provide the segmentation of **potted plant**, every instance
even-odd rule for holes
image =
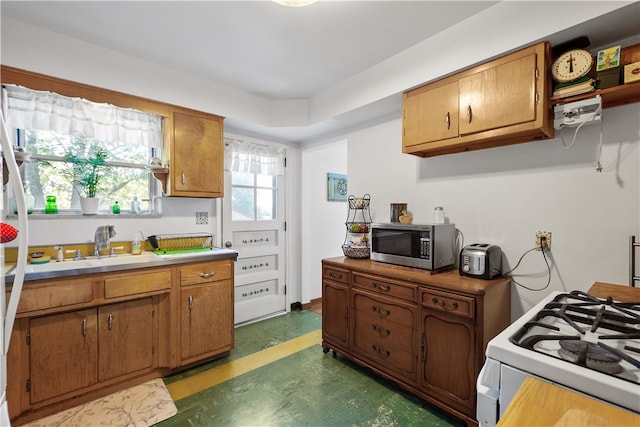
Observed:
[[[63,174],[68,178],[80,197],[81,210],[84,215],[93,215],[97,213],[100,201],[96,196],[101,180],[110,168],[106,161],[108,154],[107,150],[94,142],[89,142],[84,136],[78,135],[74,135],[75,141],[72,148],[65,155],[65,159],[72,167],[63,170]]]

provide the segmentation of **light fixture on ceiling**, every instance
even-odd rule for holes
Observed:
[[[316,2],[318,0],[272,0],[275,2],[281,5],[292,7],[298,7],[307,6],[311,4]]]

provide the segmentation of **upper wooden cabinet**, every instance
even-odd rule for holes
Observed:
[[[175,196],[200,197],[222,197],[224,189],[223,160],[223,125],[221,117],[194,112],[173,111],[173,139],[171,147],[169,175],[171,184],[168,191]]]
[[[549,100],[550,82],[547,71],[550,57],[550,45],[546,42],[535,45],[407,92],[403,96],[403,152],[425,157],[493,147],[550,138],[554,136],[552,109]]]
[[[132,108],[149,113],[157,114],[163,117],[163,162],[169,166],[154,171],[154,176],[162,182],[164,194],[171,196],[223,198],[223,178],[223,117],[126,94],[14,68],[1,66],[1,83],[21,85],[35,90],[48,91],[71,97],[78,97],[100,103],[108,103],[125,108]]]

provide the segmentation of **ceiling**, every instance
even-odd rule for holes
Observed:
[[[469,1],[345,1],[320,0],[308,7],[290,8],[268,1],[118,1],[4,1],[0,2],[2,16],[19,21],[232,87],[240,91],[275,100],[309,99],[455,25],[492,7],[499,2]],[[272,128],[258,126],[228,117],[227,123],[238,130],[286,141],[302,141],[348,128],[393,113],[399,113],[400,98],[398,94],[341,117],[303,126]],[[607,30],[607,37],[629,37],[629,29],[614,25],[588,31],[593,43],[597,47],[599,30]],[[558,41],[565,41],[569,36],[558,35]]]

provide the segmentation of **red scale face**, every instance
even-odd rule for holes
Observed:
[[[590,70],[593,64],[593,58],[587,50],[577,49],[562,54],[554,61],[551,68],[551,72],[554,79],[559,82],[569,82],[580,78],[586,75]]]

